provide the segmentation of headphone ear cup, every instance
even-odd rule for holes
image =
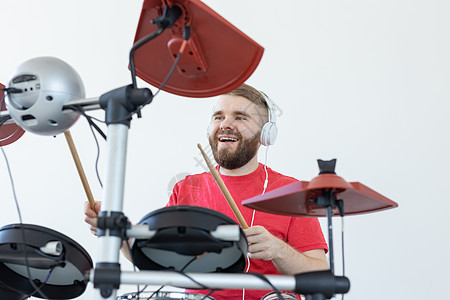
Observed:
[[[278,131],[276,124],[276,109],[268,96],[262,92],[260,92],[263,96],[267,105],[268,111],[268,118],[269,116],[268,122],[265,123],[262,128],[261,131],[260,141],[262,145],[267,146],[273,145],[274,144],[277,137]]]
[[[266,122],[263,126],[261,130],[261,134],[260,139],[261,144],[265,146],[269,146],[274,144],[276,140],[278,131],[276,124],[272,122]]]

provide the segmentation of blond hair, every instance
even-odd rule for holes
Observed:
[[[263,107],[268,113],[269,115],[269,106],[266,99],[267,99],[267,95],[266,94],[247,84],[243,83],[242,85],[235,89],[225,94],[226,95],[231,95],[244,97],[253,103],[260,107]]]

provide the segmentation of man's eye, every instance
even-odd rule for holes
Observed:
[[[214,120],[221,120],[224,118],[220,116],[216,116],[215,115]]]
[[[245,120],[245,117],[239,116],[235,118],[237,119],[235,120]]]

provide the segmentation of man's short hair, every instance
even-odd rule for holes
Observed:
[[[266,97],[267,97],[264,93],[251,86],[247,84],[243,83],[242,85],[235,89],[225,94],[226,95],[231,95],[244,97],[253,103],[260,107],[263,107],[269,114],[269,107],[266,101]]]

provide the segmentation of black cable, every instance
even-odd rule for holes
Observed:
[[[129,61],[132,80],[132,84],[134,88],[137,88],[136,75],[136,71],[135,67],[134,58],[135,51],[148,42],[153,39],[160,35],[164,30],[164,28],[159,28],[158,30],[144,37],[136,42],[132,47],[129,54]]]
[[[344,242],[345,238],[344,240],[344,220],[342,217],[342,226],[341,224],[342,228],[341,232],[342,246],[342,256],[343,272],[343,276],[345,276],[345,257],[344,250],[345,252]]]
[[[181,268],[179,272],[183,272],[189,265],[197,259],[197,257],[195,256],[189,261]],[[150,299],[163,289],[165,286],[166,285],[162,285],[162,286],[152,293],[147,299],[148,300]],[[143,290],[139,292],[138,292],[137,296],[139,296],[139,294],[143,292]],[[144,288],[145,289],[147,286]],[[130,252],[131,254],[131,251]]]
[[[86,119],[91,127],[92,128],[93,128],[102,136],[105,141],[107,138],[106,134],[102,131],[98,125],[92,121],[92,117],[84,113],[84,110],[83,112],[83,117],[84,115]]]
[[[104,121],[95,118],[86,114],[86,113],[82,107],[78,105],[73,105],[69,106],[66,106],[67,109],[71,109],[76,112],[82,114],[80,115],[84,116],[88,123],[96,144],[97,150],[97,154],[95,164],[95,168],[97,179],[102,189],[104,187],[103,186],[101,178],[99,173],[98,166],[100,155],[100,148],[98,140],[93,129],[95,129],[105,140],[107,139],[106,134],[98,127],[99,126],[92,121],[95,120],[104,123]]]
[[[215,289],[212,289],[201,283],[197,281],[185,273],[177,270],[173,270],[173,272],[179,273],[179,274],[184,276],[189,279],[193,282],[199,286],[200,286],[201,289],[204,289],[213,291]]]
[[[345,250],[344,243],[344,219],[345,218],[341,217],[342,223],[341,228],[341,232],[342,254],[342,261],[343,267],[342,265],[343,271],[343,276],[345,276],[345,261],[344,248]],[[344,293],[342,293],[342,300],[344,299]]]
[[[339,213],[341,217],[341,240],[342,250],[343,276],[345,276],[345,264],[344,245],[344,201],[341,199],[336,201],[339,211]]]
[[[81,109],[80,114],[81,114],[86,118],[92,121],[93,120],[94,120],[101,123],[105,124],[107,123],[103,120],[99,120],[101,119],[96,118],[85,113],[84,109]],[[100,131],[99,133],[103,136],[106,141],[106,135],[99,129]],[[98,126],[96,127],[99,128]]]
[[[13,287],[6,285],[0,285],[1,288],[4,288],[9,290],[10,291],[14,292],[18,294],[23,295],[23,291],[21,291]]]
[[[208,294],[204,295],[205,296],[201,298],[201,300],[205,300],[205,299],[209,298],[209,297],[214,291],[215,290],[211,289]]]
[[[28,256],[26,252],[26,242],[24,230],[23,226],[23,222],[21,213],[16,194],[14,182],[8,159],[0,141],[0,147],[5,160],[6,165],[10,180],[13,196],[15,201],[16,207],[18,213],[21,232],[23,244],[23,249],[28,279],[31,285],[41,296],[46,297],[35,284],[31,279],[31,274],[29,266]],[[4,93],[0,103],[0,107],[2,106],[5,99],[5,95]],[[8,119],[1,120],[0,126],[2,126]],[[11,88],[2,88],[3,92],[8,90],[11,91]]]
[[[211,291],[202,298],[203,299],[205,299],[214,292],[214,289],[212,289],[208,287],[197,281],[182,271],[183,270],[190,264],[198,258],[196,257],[195,257],[189,261],[180,271],[176,270],[171,270],[186,277],[196,284],[200,286],[201,289],[206,289]],[[161,289],[165,287],[165,285],[162,285],[162,286],[151,294],[147,299],[148,300],[150,299],[158,293]],[[144,291],[147,286],[145,286],[143,290],[139,291],[138,292],[137,296]]]
[[[29,282],[31,285],[35,290],[36,291],[32,293],[38,292],[40,296],[44,298],[48,298],[36,285],[33,281],[31,275],[29,264],[28,256],[26,250],[26,243],[25,232],[23,226],[23,222],[21,213],[17,197],[13,178],[9,163],[9,161],[4,150],[2,146],[0,148],[3,154],[6,163],[7,169],[9,175],[13,196],[15,201],[16,207],[18,213],[21,232],[23,244],[23,251],[28,278]]]
[[[157,96],[157,95],[165,86],[170,78],[173,74],[174,71],[181,57],[182,52],[179,52],[176,59],[173,64],[168,74],[161,85],[158,89],[156,93],[154,94],[153,98]]]
[[[91,123],[89,122],[88,122],[90,126],[89,127],[94,138],[96,144],[97,150],[97,152],[95,164],[95,168],[97,179],[101,188],[103,188],[103,186],[101,178],[99,173],[98,166],[100,155],[100,148],[99,143],[94,131]]]
[[[181,57],[181,52],[179,52],[176,59],[173,64],[168,74],[163,82],[154,95],[151,99],[153,100],[159,92],[159,91],[163,89],[163,88],[171,77]],[[144,105],[141,105],[138,107],[133,111],[128,114],[128,115],[121,119],[112,121],[113,122],[121,122],[127,120],[133,116],[131,115],[138,114],[138,116],[140,116],[140,112],[143,107],[149,103],[145,103]]]
[[[274,291],[277,295],[280,300],[284,299],[280,291],[263,275],[258,273],[246,273],[252,275],[256,277],[269,284]]]
[[[43,288],[50,278],[51,275],[53,271],[56,267],[56,265],[54,266],[50,269],[48,274],[47,275],[46,279],[44,281],[40,286],[39,288],[29,295],[25,296],[26,297],[21,300],[23,300],[27,299],[27,298],[32,296],[36,294],[38,291],[39,293],[42,288]]]
[[[164,88],[168,81],[171,77],[180,59],[183,52],[184,52],[184,48],[182,45],[182,47],[179,52],[178,51],[177,57],[168,74],[163,82],[153,97],[157,97],[155,96]],[[185,25],[183,32],[183,37],[184,41],[185,41],[189,40],[191,32],[190,31],[190,26]]]
[[[101,123],[105,123],[105,121],[99,119],[94,117],[87,114],[86,113],[82,106],[78,105],[69,105],[64,107],[67,109],[71,109],[76,112],[80,114],[86,118],[90,125],[92,125],[101,136],[106,140],[107,138],[106,134],[100,129],[98,125],[93,122],[93,120],[97,121]]]
[[[147,296],[147,300],[151,299],[151,298],[161,291],[165,286],[166,285],[163,285],[160,287],[155,291],[148,297]],[[139,296],[139,295],[140,294],[136,295]]]
[[[3,119],[5,120],[1,120],[0,123],[0,128],[5,122],[9,119]],[[1,140],[0,142],[0,147],[4,146],[2,145],[1,144]]]
[[[101,133],[103,135],[106,141],[106,136],[98,127],[90,118],[85,118],[87,119],[90,126],[90,129],[95,141],[97,149],[97,153],[96,157],[95,166],[96,175],[101,188],[103,188],[103,186],[100,174],[99,173],[98,167],[100,156],[100,148],[98,140],[93,129],[93,125],[95,125],[94,128],[98,128],[97,132]]]
[[[132,74],[133,83],[133,87],[137,88],[136,82],[136,78],[134,62],[134,54],[137,49],[149,41],[153,39],[162,33],[164,29],[160,29],[153,33],[141,39],[135,43],[130,51],[130,70]],[[86,114],[82,107],[78,105],[72,105],[70,106],[66,106],[66,108],[71,109],[79,113],[85,117],[88,121],[90,125],[94,127],[102,136],[106,141],[106,136],[101,129],[91,120],[94,120],[105,123],[103,121],[95,118]],[[152,99],[162,90],[172,76],[184,50],[184,45],[178,53],[177,57],[174,62],[169,72],[161,85],[155,94]],[[132,117],[132,115],[136,113],[140,116],[140,111],[146,103],[138,107],[122,119],[112,121],[113,123],[120,122],[127,120]],[[186,42],[190,37],[190,26],[185,26],[183,33],[183,38]],[[97,176],[101,186],[103,187],[100,177],[98,173],[98,158],[97,156],[96,164],[96,168]],[[97,144],[98,145],[97,139],[95,137]],[[98,152],[99,154],[99,147]]]
[[[172,75],[181,57],[181,52],[179,52],[176,59],[173,64],[169,72],[161,86],[160,86],[155,94],[151,99],[153,100],[155,97],[159,92],[166,84]],[[129,119],[135,114],[141,115],[140,114],[140,112],[143,107],[149,103],[145,103],[144,105],[141,105],[131,112],[126,116],[120,119],[111,121],[113,123],[119,123]]]
[[[6,118],[0,121],[0,128],[5,122],[6,124],[6,121],[10,120]],[[2,146],[0,142],[0,148]]]
[[[341,199],[336,201],[339,211],[339,213],[341,217],[341,236],[342,256],[342,269],[343,275],[341,276],[345,276],[345,259],[344,248],[345,250],[344,243],[344,201]],[[341,299],[343,300],[344,298],[344,292]]]
[[[160,86],[157,91],[151,99],[153,100],[156,96],[164,87],[167,83],[173,74],[177,65],[178,65],[180,59],[184,49],[180,49],[180,50],[169,72]],[[143,107],[149,103],[143,103],[145,104],[141,105],[131,112],[126,116],[124,118],[112,121],[114,123],[119,123],[129,119],[135,114],[139,114],[137,115],[140,116],[140,112]],[[183,35],[184,40],[186,41],[189,39],[190,35],[190,28],[189,26],[185,26],[184,30]],[[132,66],[131,61],[132,63],[131,54],[131,50],[130,52],[130,69],[132,73],[132,78],[136,79],[135,78],[135,73],[134,62]],[[135,83],[134,81],[133,83],[133,87],[136,88]],[[140,42],[144,39],[139,40],[135,45]],[[132,52],[134,47],[133,45]],[[142,46],[141,44],[139,47]],[[134,51],[136,50],[135,48]]]
[[[0,108],[2,107],[4,102],[5,102],[5,93],[3,93],[2,99],[0,101]],[[0,122],[0,127],[9,119],[7,118],[6,118],[2,120]],[[4,91],[6,89],[4,88],[0,89]],[[1,142],[0,143],[0,147],[2,147]]]
[[[127,249],[129,253],[133,267],[133,271],[136,272],[137,272],[136,266],[134,258],[132,254],[131,246],[129,242],[129,239],[125,239],[124,241],[127,247]],[[139,284],[137,284],[137,288],[138,292],[136,296],[139,296],[140,293],[146,289],[147,286],[147,284],[141,292],[140,289]]]

